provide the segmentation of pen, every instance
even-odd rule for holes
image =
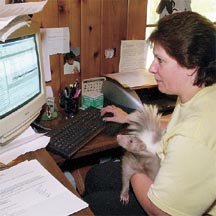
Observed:
[[[79,82],[77,78],[74,84],[74,87],[77,88],[79,87]]]
[[[76,91],[73,98],[78,98],[81,91],[81,89],[76,89]]]
[[[75,87],[71,87],[70,89],[69,98],[73,98],[75,93],[76,93],[76,88]]]
[[[69,92],[68,87],[65,87],[64,92],[65,97],[68,98],[69,96]]]

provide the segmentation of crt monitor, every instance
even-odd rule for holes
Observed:
[[[142,109],[142,103],[139,97],[134,90],[133,90],[129,88],[125,88],[118,83],[114,80],[110,80],[106,79],[108,80],[103,81],[102,90],[105,100],[105,106],[111,104],[113,104],[121,108],[127,112],[129,113],[133,111],[138,109]]]
[[[46,103],[45,86],[42,62],[42,57],[40,35],[40,27],[35,23],[31,23],[30,26],[24,26],[10,35],[6,41],[0,41],[0,145],[4,145],[14,138],[26,129],[39,115],[43,105]]]

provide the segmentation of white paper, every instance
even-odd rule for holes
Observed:
[[[0,7],[0,29],[4,28],[7,25],[16,17],[23,15],[33,14],[38,12],[41,11],[47,2],[47,0],[39,2],[14,3],[16,4],[5,4],[5,5]]]
[[[46,95],[47,99],[49,97],[54,97],[52,87],[50,86],[46,86]]]
[[[50,60],[49,55],[51,55],[61,53],[66,53],[70,52],[70,34],[69,29],[68,27],[64,27],[62,28],[43,28],[40,30],[41,32],[42,47],[43,53],[43,60],[45,76],[45,80],[46,82],[51,81],[51,77]]]
[[[5,4],[5,0],[0,0],[0,6],[4,6]]]
[[[45,82],[47,82],[51,81],[51,73],[50,62],[50,58],[47,47],[46,41],[44,40],[43,39],[44,33],[43,35],[43,31],[41,28],[41,34],[42,48],[43,64],[44,76]]]
[[[106,76],[115,80],[119,82],[123,87],[127,88],[136,89],[148,87],[156,86],[157,84],[155,80],[154,75],[149,72],[146,70],[144,71],[136,71],[130,72],[118,73],[106,74]]]
[[[145,70],[146,66],[148,50],[148,42],[147,44],[146,40],[123,40],[125,41],[121,41],[120,64],[119,62],[119,72],[129,72],[140,71]]]
[[[70,214],[74,213],[84,208],[88,207],[88,204],[76,196],[70,191],[65,187],[56,179],[36,160],[32,160],[30,161],[26,161],[8,169],[0,171],[0,195],[0,204],[1,202],[0,208],[1,216],[12,216],[16,215],[21,216],[44,216],[48,215],[57,216],[66,216]]]
[[[3,18],[1,17],[17,16],[31,14],[37,13],[37,12],[41,11],[47,2],[47,0],[43,0],[45,1],[37,2],[27,2],[20,4],[21,3],[10,4],[6,4],[2,7],[0,9],[0,17]]]
[[[30,127],[29,127],[20,135],[14,140],[11,142],[3,146],[0,146],[0,162],[7,164],[11,161],[15,159],[19,156],[27,152],[34,151],[41,148],[45,148],[49,142],[50,140],[50,138],[42,134],[38,134]]]
[[[69,29],[68,27],[65,27],[61,28],[47,28],[42,30],[46,31],[45,37],[46,43],[47,41],[47,46],[49,51],[48,52],[50,55],[60,53],[66,53],[70,52],[70,43],[69,45],[70,37]]]
[[[157,84],[155,80],[154,75],[149,72],[147,68],[147,59],[149,48],[148,43],[144,40],[123,40],[125,41],[121,41],[121,49],[120,58],[119,69],[119,73],[115,73],[107,74],[105,76],[115,80],[120,83],[123,87],[128,88],[136,89],[148,87],[156,86]]]
[[[0,31],[0,40],[4,42],[5,42],[6,39],[14,32],[18,29],[26,25],[28,26],[31,22],[31,18],[27,15],[22,15],[24,16],[19,16],[14,19],[6,26],[1,30]]]

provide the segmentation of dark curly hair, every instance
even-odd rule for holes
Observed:
[[[194,85],[200,86],[204,85],[209,86],[216,83],[216,26],[209,20],[203,16],[195,12],[186,11],[184,12],[180,12],[169,15],[162,18],[158,21],[157,28],[153,31],[148,40],[149,40],[151,44],[155,43],[155,42],[160,44],[172,58],[173,58],[182,66],[188,68],[193,68],[197,67],[197,73]]]

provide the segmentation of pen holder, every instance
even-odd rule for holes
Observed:
[[[79,104],[79,97],[77,98],[65,98],[65,100],[64,109],[67,114],[76,114],[78,112]]]

